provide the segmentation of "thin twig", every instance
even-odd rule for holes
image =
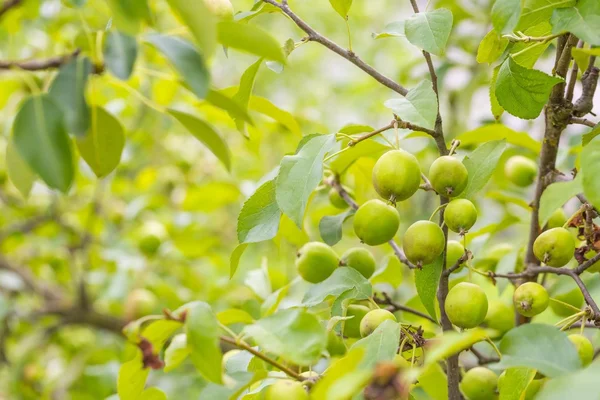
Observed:
[[[597,124],[591,121],[584,118],[579,118],[573,117],[570,119],[570,123],[573,124],[585,125],[586,126],[594,128]]]
[[[10,70],[14,69],[18,70],[35,71],[41,71],[51,69],[60,68],[61,66],[80,54],[80,49],[77,49],[69,54],[42,59],[18,60],[9,61],[5,60],[0,60],[0,70]],[[99,74],[104,71],[104,67],[101,65],[93,65],[92,69],[92,73]]]
[[[0,17],[1,17],[7,12],[11,9],[21,4],[23,0],[5,0],[0,7]]]
[[[577,81],[578,70],[578,66],[577,62],[573,62],[573,65],[570,73],[569,80],[567,87],[567,91],[565,96],[565,100],[572,101],[574,92],[575,85]],[[582,48],[584,44],[585,43],[581,40],[580,39],[577,45],[577,48]]]
[[[379,304],[389,305],[393,308],[392,312],[395,311],[401,311],[413,314],[426,319],[436,324],[439,323],[428,315],[419,311],[406,306],[400,304],[392,300],[388,293],[382,292],[383,299],[375,296],[374,300]]]
[[[373,131],[360,136],[356,138],[351,140],[348,144],[348,146],[352,147],[361,142],[393,128],[394,128],[396,121],[394,120],[389,124],[383,127]]]

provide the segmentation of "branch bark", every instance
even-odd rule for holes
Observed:
[[[0,70],[10,70],[14,69],[18,70],[35,71],[40,71],[59,68],[66,63],[80,54],[80,49],[77,49],[69,54],[40,59],[20,60],[6,61],[8,60],[0,60]],[[92,73],[96,74],[100,74],[104,72],[104,65],[93,65]]]
[[[1,17],[11,9],[19,5],[24,1],[22,0],[5,0],[0,7],[0,17]]]

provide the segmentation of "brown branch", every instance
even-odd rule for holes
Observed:
[[[591,121],[584,118],[579,118],[573,117],[570,119],[570,123],[572,124],[576,124],[583,125],[594,128],[597,124]]]
[[[1,256],[0,257],[0,270],[8,271],[18,276],[26,287],[31,291],[40,295],[48,301],[56,302],[57,301],[62,300],[63,296],[60,290],[56,288],[52,288],[44,283],[40,282],[26,269],[12,265],[8,260]]]
[[[122,334],[122,331],[128,321],[114,316],[102,313],[90,308],[84,309],[78,306],[74,307],[70,306],[66,307],[62,307],[50,308],[42,310],[36,314],[39,315],[55,315],[60,317],[60,323],[64,325],[87,325],[118,334]]]
[[[393,128],[397,122],[394,120],[389,124],[381,128],[365,134],[358,137],[352,140],[348,143],[348,146],[352,147],[361,142]]]
[[[569,78],[569,81],[567,87],[567,91],[565,96],[566,100],[571,101],[572,101],[574,92],[575,85],[577,81],[578,71],[579,68],[577,62],[574,62],[571,71]],[[584,44],[584,43],[581,39],[577,44],[577,48],[582,48]]]
[[[264,2],[272,5],[280,9],[286,15],[301,29],[308,35],[307,40],[319,43],[352,63],[383,85],[404,96],[408,93],[408,90],[396,82],[382,74],[358,57],[354,52],[344,49],[332,41],[317,32],[292,11],[285,2],[280,3],[275,0],[261,0]]]
[[[51,215],[38,215],[40,216],[35,216],[26,221],[9,226],[8,228],[0,232],[0,243],[10,236],[14,234],[20,233],[24,234],[30,232],[42,224],[46,222],[51,221],[54,217]]]
[[[413,314],[426,319],[438,325],[438,322],[434,319],[428,315],[419,311],[406,306],[400,304],[392,300],[388,293],[382,291],[383,298],[375,297],[374,301],[379,304],[392,306],[391,312],[397,311],[401,311]]]
[[[18,60],[9,61],[5,60],[0,60],[0,70],[12,70],[41,71],[51,69],[60,68],[61,66],[80,54],[80,49],[77,49],[69,54],[42,59]],[[100,74],[104,72],[104,65],[93,65],[92,69],[92,73],[96,74]]]
[[[492,363],[495,363],[500,361],[500,359],[496,357],[490,357],[486,356],[477,350],[473,347],[469,349],[472,353],[478,360],[478,364],[480,365],[484,365]]]
[[[0,17],[1,17],[11,9],[21,4],[23,0],[5,0],[0,7]]]
[[[591,112],[593,108],[594,97],[597,87],[600,69],[590,64],[590,66],[583,75],[581,80],[582,82],[582,93],[579,99],[575,103],[573,109],[573,115],[576,117],[582,117]]]

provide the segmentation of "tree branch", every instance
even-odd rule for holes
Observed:
[[[286,15],[301,29],[308,35],[307,40],[319,43],[352,63],[383,85],[404,96],[408,93],[408,90],[391,79],[385,76],[366,63],[350,50],[346,50],[317,32],[292,11],[285,2],[280,3],[275,0],[261,0],[264,2],[272,5],[280,9]]]
[[[44,283],[40,283],[28,270],[13,265],[1,255],[0,258],[0,270],[8,271],[18,276],[29,290],[42,296],[48,301],[54,302],[62,300],[63,296],[60,290],[48,286]]]
[[[591,121],[584,118],[579,118],[573,117],[570,119],[570,123],[572,124],[576,124],[583,125],[594,128],[597,124]]]
[[[31,71],[39,71],[58,68],[80,54],[80,49],[77,49],[69,54],[42,59],[19,60],[13,61],[0,60],[0,70],[11,70],[13,69]],[[100,74],[104,72],[104,65],[93,65],[92,69],[92,73],[96,74]]]
[[[5,0],[0,7],[0,17],[1,17],[11,9],[21,4],[23,0]]]
[[[375,303],[391,306],[392,310],[389,311],[401,311],[413,314],[426,319],[438,325],[438,322],[434,319],[428,315],[419,311],[406,306],[400,304],[392,300],[388,293],[382,291],[383,298],[374,297]]]

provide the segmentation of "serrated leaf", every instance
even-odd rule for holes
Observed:
[[[496,61],[503,53],[508,45],[508,40],[503,38],[493,29],[491,29],[482,40],[479,45],[476,58],[478,63],[486,63],[490,64]]]
[[[416,13],[406,20],[404,28],[406,37],[410,43],[427,52],[440,56],[444,53],[447,42],[452,29],[453,19],[452,12],[444,8],[440,8],[432,11]]]
[[[190,350],[187,346],[187,339],[185,334],[179,334],[174,336],[170,343],[165,351],[164,358],[165,365],[164,370],[165,372],[169,372],[181,365],[190,354]]]
[[[198,52],[191,43],[183,39],[171,36],[166,36],[158,34],[151,34],[146,36],[146,40],[164,54],[169,61],[170,61],[181,76],[188,87],[198,98],[203,99],[208,94],[210,76],[203,57]]]
[[[240,243],[249,243],[258,242],[271,239],[277,234],[281,217],[281,213],[276,201],[275,184],[275,180],[270,180],[259,187],[253,195],[246,200],[239,214],[237,227],[238,239]]]
[[[488,142],[479,147],[469,155],[464,158],[463,163],[467,169],[468,173],[468,181],[466,187],[459,197],[470,199],[480,190],[485,186],[493,174],[502,155],[506,147],[506,140],[497,140]]]
[[[58,189],[64,193],[68,191],[74,178],[74,168],[70,141],[65,128],[61,110],[48,95],[40,95],[31,97],[24,101],[15,118],[13,126],[13,140],[16,148],[22,158],[27,164],[49,187]]]
[[[319,230],[321,237],[325,243],[331,246],[335,245],[341,240],[342,236],[342,231],[343,223],[349,218],[355,214],[356,210],[351,208],[346,211],[336,215],[332,216],[325,216],[320,220],[319,225]]]
[[[540,199],[539,212],[539,220],[540,226],[544,226],[548,222],[553,212],[564,205],[568,200],[578,194],[583,192],[582,181],[582,174],[580,174],[574,179],[567,182],[557,182],[550,185],[544,190]]]
[[[552,14],[551,23],[553,27],[553,33],[557,34],[563,32],[570,32],[585,42],[591,45],[600,45],[600,30],[597,28],[600,23],[600,3],[596,0],[578,0],[576,5],[572,7],[556,9]]]
[[[397,99],[390,99],[385,102],[385,106],[389,108],[403,120],[430,129],[434,128],[437,115],[437,111],[438,101],[430,81],[423,79],[417,86],[410,90],[405,97]]]
[[[125,144],[125,136],[123,128],[120,122],[111,114],[101,107],[97,107],[92,110],[92,122],[88,133],[84,136],[76,139],[77,146],[82,157],[99,179],[109,174],[116,168],[120,161],[122,152]]]
[[[541,143],[534,139],[527,132],[517,132],[500,123],[495,123],[482,126],[473,130],[463,133],[457,136],[456,139],[461,141],[461,146],[478,145],[494,140],[500,140],[504,139],[507,143],[527,149],[537,154],[539,154],[541,150]]]
[[[192,2],[187,0],[167,0],[170,7],[184,24],[188,27],[204,56],[210,58],[215,51],[217,40],[217,35],[216,31],[217,17],[211,12],[203,1]]]
[[[416,269],[414,276],[416,289],[421,301],[433,319],[437,320],[436,305],[436,297],[438,285],[442,270],[442,257],[438,257],[432,264],[426,265],[421,269]]]
[[[384,320],[371,334],[355,343],[351,349],[360,348],[364,348],[365,352],[360,367],[366,369],[372,369],[380,362],[393,360],[397,353],[400,340],[400,324],[391,320]]]
[[[23,196],[27,197],[34,183],[36,178],[35,174],[19,154],[11,136],[8,140],[6,151],[6,167],[8,176],[10,180]]]
[[[600,208],[600,181],[598,177],[600,173],[600,140],[594,140],[584,147],[581,154],[581,170],[583,190],[584,194],[593,205]]]
[[[551,325],[533,324],[525,324],[511,330],[500,341],[499,348],[502,354],[502,360],[493,366],[498,368],[519,367],[526,367],[534,369],[551,378],[567,374],[581,368],[581,362],[574,345],[569,340],[566,333]]]
[[[107,68],[113,75],[122,80],[128,80],[132,73],[137,56],[138,50],[136,38],[118,31],[109,31],[105,41],[103,56],[104,56],[104,62]]]
[[[354,289],[354,298],[359,298],[366,299],[373,295],[371,283],[359,272],[352,268],[339,267],[324,281],[314,285],[307,291],[302,301],[303,305],[309,307],[317,305],[321,303],[330,297],[337,297],[350,290]]]
[[[532,119],[538,116],[547,102],[552,88],[557,84],[564,81],[560,78],[547,75],[541,71],[528,69],[519,65],[509,56],[501,66],[497,78],[495,88],[495,94],[500,105],[507,111],[515,116],[526,119]]]
[[[217,24],[217,37],[220,44],[227,47],[250,53],[271,60],[277,61],[286,65],[286,57],[278,41],[274,38],[266,31],[254,25],[232,21],[222,21]]]
[[[280,171],[276,181],[276,196],[277,202],[281,210],[299,227],[301,227],[308,201],[311,194],[321,181],[323,172],[323,159],[325,155],[333,146],[335,142],[335,134],[328,135],[316,135],[310,138],[295,155],[285,156],[281,162],[280,167]]]
[[[240,244],[235,248],[230,257],[230,278],[232,278],[237,270],[241,257],[243,254],[248,245],[247,243],[242,243],[244,244]]]
[[[347,19],[349,10],[350,10],[352,4],[352,0],[329,0],[329,1],[331,5],[334,9],[342,18]]]
[[[229,149],[226,143],[211,125],[190,114],[172,109],[168,109],[168,113],[180,122],[190,133],[204,144],[224,165],[228,171],[231,170],[231,162]]]
[[[522,394],[526,391],[527,387],[536,375],[536,370],[529,368],[509,368],[505,370],[505,375],[499,383],[499,400],[521,400]]]
[[[491,12],[492,22],[495,30],[500,33],[504,34],[512,32],[518,23],[522,12],[521,6],[521,0],[496,0]]]
[[[53,81],[48,91],[48,94],[60,108],[63,114],[63,118],[67,131],[72,134],[78,136],[84,135],[88,130],[90,123],[90,111],[85,98],[85,90],[87,81],[92,69],[91,61],[85,57],[77,57],[60,67],[58,74]]]
[[[514,44],[510,49],[510,53],[517,64],[526,68],[532,68],[541,55],[545,52],[552,42],[548,41],[549,42],[519,42]],[[537,25],[532,26],[526,29],[523,34],[534,37],[538,37],[550,35],[552,28],[548,21],[544,21]]]
[[[122,364],[119,370],[117,382],[117,392],[121,400],[137,400],[143,391],[150,369],[148,368],[144,369],[141,357],[141,353],[138,351],[135,358]]]
[[[219,332],[218,320],[209,305],[203,302],[196,302],[188,306],[185,327],[185,331],[187,339],[187,346],[190,351],[190,358],[197,369],[203,377],[212,382],[221,383],[222,379],[221,365],[222,361],[222,354],[220,348]]]
[[[543,22],[549,22],[551,16],[555,9],[560,8],[569,7],[575,5],[576,0],[524,0],[522,12],[517,29],[522,30]]]
[[[288,309],[279,311],[272,315],[244,328],[243,334],[250,337],[265,351],[276,355],[289,362],[302,366],[311,364],[317,361],[325,349],[327,341],[327,332],[316,316],[301,309]]]

